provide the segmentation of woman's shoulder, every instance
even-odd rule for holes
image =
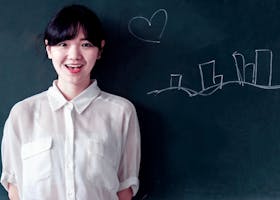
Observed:
[[[103,101],[103,102],[113,106],[117,106],[122,108],[126,110],[133,110],[135,109],[133,103],[129,100],[121,96],[106,92],[102,91],[101,92],[101,96],[100,94],[99,99]]]
[[[45,91],[39,93],[26,98],[18,102],[12,107],[11,112],[11,113],[15,112],[18,113],[22,111],[25,111],[34,109],[38,104],[42,104],[45,101],[47,101],[47,92]]]

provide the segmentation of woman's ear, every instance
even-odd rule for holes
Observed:
[[[105,40],[102,40],[101,43],[101,49],[103,49],[105,45]]]
[[[47,54],[49,59],[52,59],[51,52],[51,48],[48,44],[48,40],[45,40],[45,46]]]
[[[101,49],[100,47],[97,59],[100,59],[103,51],[103,49],[105,45],[105,40],[102,40],[101,43]]]

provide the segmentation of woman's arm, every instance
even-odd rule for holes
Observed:
[[[121,191],[120,191],[117,193],[119,200],[131,200],[133,195],[132,196],[132,192],[131,188],[126,188],[128,189],[125,189]]]
[[[14,185],[9,183],[8,186],[8,196],[10,200],[19,200],[19,197],[17,187]]]

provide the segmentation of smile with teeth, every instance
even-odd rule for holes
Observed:
[[[65,65],[68,70],[72,73],[76,73],[80,72],[83,65],[75,65],[67,64]]]
[[[64,65],[68,68],[81,68],[83,66],[81,65],[66,65],[68,64]]]

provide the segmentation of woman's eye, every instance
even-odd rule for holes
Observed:
[[[92,43],[88,42],[84,43],[83,42],[82,47],[93,47],[94,45]]]
[[[67,45],[67,44],[63,42],[59,43],[58,42],[57,46],[62,47],[68,46]]]

